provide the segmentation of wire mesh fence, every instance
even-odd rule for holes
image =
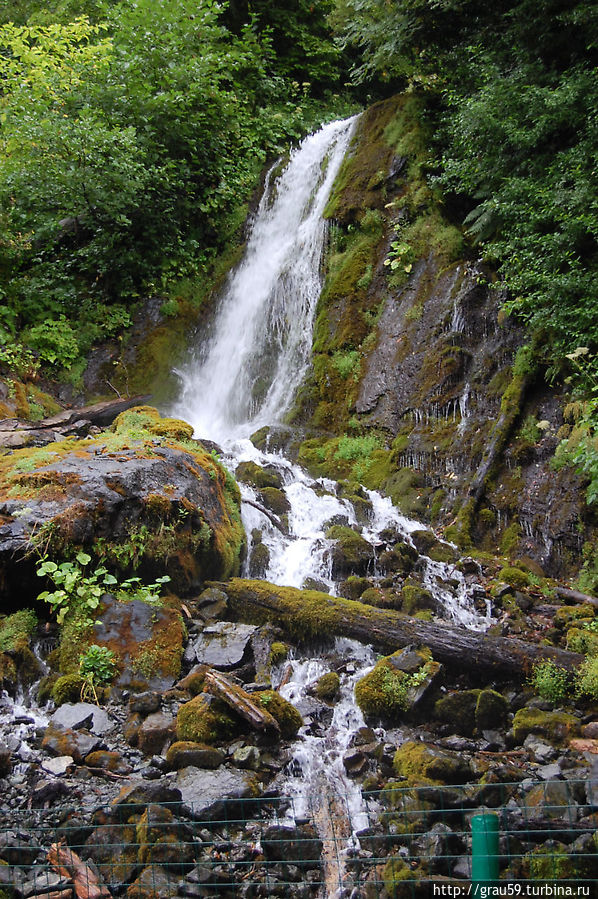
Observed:
[[[336,793],[311,797],[308,813],[295,807],[292,798],[278,797],[220,802],[207,821],[191,804],[119,801],[83,817],[75,808],[53,817],[40,815],[34,824],[30,813],[15,813],[0,827],[0,896],[22,899],[106,899],[125,895],[129,899],[198,899],[214,897],[346,897],[372,899],[442,895],[492,895],[471,890],[471,819],[480,813],[497,815],[499,836],[496,860],[501,884],[512,889],[495,895],[555,895],[594,896],[598,879],[598,805],[591,782],[558,780],[535,783],[452,786],[395,784],[382,791],[364,793],[361,809],[350,808],[348,798]],[[519,892],[514,886],[524,884],[568,886],[573,892]]]

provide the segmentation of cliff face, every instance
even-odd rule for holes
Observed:
[[[526,368],[524,329],[500,312],[506,294],[455,227],[447,221],[437,199],[425,185],[425,134],[414,98],[397,97],[375,105],[363,114],[327,210],[332,224],[326,276],[315,327],[313,371],[300,396],[293,420],[310,425],[310,439],[301,444],[300,459],[313,470],[385,490],[406,513],[422,516],[463,545],[533,561],[547,573],[564,576],[579,568],[583,543],[591,534],[582,482],[570,469],[554,470],[553,456],[564,428],[564,396],[545,382],[542,372]]]

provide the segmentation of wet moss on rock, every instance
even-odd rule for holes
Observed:
[[[280,728],[281,737],[288,739],[294,738],[303,724],[303,720],[301,715],[297,709],[277,692],[273,690],[266,690],[253,693],[252,698],[274,717]]]
[[[571,714],[563,711],[544,711],[534,708],[524,707],[515,713],[512,728],[513,737],[518,744],[522,743],[528,735],[533,734],[544,738],[557,745],[562,745],[571,738],[579,735],[580,729],[580,720]]]
[[[190,742],[211,745],[229,740],[241,732],[240,722],[232,716],[226,706],[207,693],[202,693],[181,706],[177,714],[176,735],[179,742]]]

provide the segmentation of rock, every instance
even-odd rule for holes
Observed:
[[[63,728],[51,722],[46,729],[42,742],[43,749],[57,756],[71,756],[76,763],[81,763],[86,756],[100,746],[102,740],[83,730],[76,731]]]
[[[421,653],[411,646],[407,646],[392,655],[388,657],[392,667],[407,674],[412,674],[419,669],[425,664],[425,660]]]
[[[114,652],[119,661],[122,672],[117,682],[119,686],[148,687],[158,690],[166,690],[174,684],[179,675],[183,648],[184,629],[180,615],[173,607],[156,607],[137,599],[121,603],[111,596],[105,595],[102,600],[102,606],[93,627],[95,643],[105,646]]]
[[[84,727],[100,737],[116,724],[105,711],[97,706],[89,703],[80,702],[75,704],[67,703],[62,704],[52,716],[50,722],[66,729],[77,730]]]
[[[203,620],[217,620],[223,618],[226,614],[228,603],[228,599],[225,593],[217,588],[208,588],[199,595],[197,602],[197,607]]]
[[[547,763],[557,758],[559,752],[552,746],[544,742],[537,737],[530,734],[525,739],[523,745],[527,749],[532,753],[535,761],[541,764]]]
[[[32,808],[41,808],[53,806],[59,800],[69,795],[70,790],[64,780],[53,778],[55,779],[38,782],[32,791],[30,799]]]
[[[68,878],[61,876],[50,870],[44,869],[37,871],[34,870],[34,876],[30,879],[23,882],[20,887],[19,891],[25,899],[42,894],[62,891],[72,886],[72,881]]]
[[[270,825],[262,835],[261,843],[265,856],[269,860],[301,862],[319,867],[323,844],[312,824],[305,823],[298,826],[291,826],[276,824]]]
[[[118,751],[97,750],[89,754],[85,759],[85,763],[88,767],[97,768],[119,774],[125,775],[131,772],[131,767],[121,755]]]
[[[580,730],[579,720],[574,716],[565,712],[557,711],[545,711],[527,706],[517,711],[514,717],[512,731],[514,740],[518,743],[522,743],[529,734],[542,736],[554,744],[561,744],[570,738],[578,735]]]
[[[157,711],[161,708],[162,698],[159,693],[151,691],[147,691],[133,695],[129,701],[129,709],[131,713],[139,713],[143,715],[147,715]]]
[[[166,760],[170,769],[175,770],[191,766],[199,768],[214,769],[219,767],[226,759],[225,753],[215,747],[187,741],[177,741],[170,746],[166,755]]]
[[[126,721],[123,728],[123,737],[130,746],[137,746],[139,728],[140,728],[143,718],[137,713],[130,716]]]
[[[240,721],[234,718],[228,707],[209,694],[201,693],[194,698],[181,706],[177,714],[176,732],[177,740],[206,744],[213,744],[230,738],[240,731],[241,725]]]
[[[416,851],[428,861],[432,872],[447,875],[451,874],[452,862],[453,858],[463,851],[463,843],[459,836],[455,833],[443,822],[437,822],[427,832],[416,839],[413,844]]]
[[[254,578],[264,578],[270,563],[270,552],[268,548],[265,544],[260,542],[252,545],[249,557],[249,577]]]
[[[0,777],[5,777],[12,771],[11,751],[8,745],[2,741],[0,741]]]
[[[330,671],[324,674],[317,681],[314,688],[316,697],[321,700],[326,701],[332,701],[338,696],[340,689],[340,678],[337,672]]]
[[[454,546],[439,540],[433,532],[428,530],[414,530],[410,535],[414,545],[420,554],[425,555],[437,562],[456,562],[459,556],[457,551]]]
[[[106,823],[94,830],[85,842],[84,856],[98,865],[102,873],[102,879],[111,890],[120,891],[124,884],[130,883],[140,872],[142,867],[138,860],[137,842],[134,825],[112,824]]]
[[[232,759],[234,765],[243,769],[258,770],[260,766],[260,753],[256,746],[243,746],[236,749],[233,754]]]
[[[225,814],[230,815],[234,801],[256,796],[258,791],[255,776],[237,768],[221,767],[216,770],[207,770],[190,766],[179,771],[173,783],[180,792],[188,814],[196,820],[203,821],[217,820]],[[248,812],[248,803],[241,808]]]
[[[160,866],[161,865],[152,865],[145,868],[139,876],[128,888],[126,892],[127,899],[168,899],[177,895],[177,881],[169,876],[166,869]]]
[[[6,830],[0,833],[0,859],[4,862],[11,866],[25,865],[31,865],[39,855],[41,847],[33,833],[21,830]]]
[[[248,484],[258,489],[265,488],[280,488],[282,485],[282,477],[275,469],[266,467],[262,468],[254,462],[250,461],[246,461],[239,464],[235,472],[235,477],[239,482]]]
[[[190,443],[190,425],[170,419],[162,419],[156,410],[143,405],[120,414],[109,432],[81,440],[48,444],[43,455],[31,451],[30,468],[8,472],[0,483],[0,510],[4,516],[0,536],[0,568],[7,593],[22,594],[24,581],[35,590],[34,562],[27,553],[32,533],[46,526],[51,527],[56,548],[62,542],[90,548],[98,538],[104,539],[108,553],[112,548],[121,553],[131,541],[131,533],[145,528],[148,535],[141,558],[140,575],[170,574],[174,590],[186,590],[208,578],[226,578],[237,571],[244,534],[240,519],[240,495],[233,477],[198,443]],[[13,488],[19,486],[19,495],[14,497]],[[117,455],[114,451],[115,439],[119,443]]]
[[[326,537],[334,542],[329,551],[332,569],[332,576],[336,578],[345,577],[351,574],[364,575],[373,564],[374,560],[374,550],[371,544],[351,528],[336,525],[326,530]]]
[[[532,817],[534,812],[540,816],[555,820],[561,819],[572,825],[579,817],[579,806],[572,796],[571,786],[565,781],[559,780],[551,780],[533,787],[525,794],[525,808]]]
[[[218,622],[207,627],[191,646],[197,662],[221,670],[231,670],[242,664],[246,653],[250,644],[251,638],[258,628],[254,625],[238,624],[228,622]]]
[[[69,755],[61,756],[50,759],[44,759],[41,764],[41,768],[46,772],[58,776],[63,776],[74,763],[73,757]]]
[[[349,776],[355,777],[363,774],[369,764],[368,759],[362,750],[357,749],[345,753],[342,760],[344,768]]]
[[[594,739],[598,739],[598,721],[593,721],[586,724],[582,727],[582,736],[587,738]]]
[[[395,754],[393,761],[394,770],[397,775],[406,777],[410,781],[416,783],[428,780],[436,781],[438,783],[453,784],[466,783],[473,773],[469,761],[458,753],[439,749],[431,745],[421,742],[407,741],[401,745]]]
[[[128,815],[142,813],[145,807],[152,803],[167,803],[174,812],[181,802],[181,792],[178,786],[164,778],[158,782],[147,782],[138,780],[132,781],[123,786],[119,793],[112,803],[113,809]]]
[[[545,781],[548,781],[562,778],[562,771],[558,763],[553,763],[548,765],[539,766],[536,772],[539,778]]]
[[[161,753],[166,743],[171,740],[175,732],[176,725],[173,717],[161,712],[156,712],[149,715],[145,719],[140,726],[137,735],[137,746],[144,755],[152,755],[157,753]]]
[[[479,694],[475,708],[475,724],[479,732],[489,728],[500,728],[506,724],[508,708],[508,704],[505,698],[499,692],[489,689],[484,689]]]

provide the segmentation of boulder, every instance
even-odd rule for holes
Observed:
[[[255,775],[237,768],[221,767],[216,770],[208,770],[190,766],[179,771],[173,783],[180,792],[188,814],[197,821],[213,821],[221,818],[230,812],[235,800],[241,800],[256,796],[258,792]]]
[[[115,726],[114,720],[110,718],[107,712],[97,706],[90,703],[78,702],[80,703],[64,703],[50,718],[51,723],[67,729],[78,730],[82,728],[86,728],[97,736],[101,736]]]
[[[32,535],[43,529],[51,530],[54,552],[67,544],[94,552],[100,540],[102,558],[125,570],[135,558],[140,576],[150,579],[168,573],[176,590],[183,591],[207,578],[227,577],[238,571],[244,533],[240,517],[240,495],[234,479],[200,443],[191,440],[192,429],[187,423],[161,418],[156,410],[145,406],[131,409],[118,416],[109,431],[83,440],[71,439],[48,444],[43,450],[17,449],[10,457],[10,463],[0,467],[0,572],[6,593],[21,596],[40,589],[34,574],[35,563],[30,550]]]
[[[42,743],[42,748],[56,756],[71,756],[76,763],[81,763],[86,756],[100,746],[101,740],[97,737],[84,730],[74,730],[61,727],[54,723],[50,723],[45,731]]]
[[[189,741],[177,741],[170,746],[166,755],[167,764],[170,769],[175,770],[191,766],[199,768],[210,769],[218,768],[226,759],[225,753],[215,747]]]
[[[333,542],[329,552],[333,577],[346,577],[351,574],[360,575],[365,575],[374,562],[375,554],[373,546],[359,534],[350,528],[336,525],[326,530],[326,537]]]
[[[256,625],[251,625],[226,622],[219,622],[207,626],[199,636],[188,648],[194,654],[196,662],[224,671],[231,670],[242,664],[249,652],[251,639],[257,629]]]
[[[307,823],[295,826],[278,824],[270,825],[265,831],[261,839],[261,843],[265,856],[269,860],[301,862],[306,863],[311,862],[313,866],[319,866],[323,845],[313,825]]]
[[[137,745],[139,749],[144,755],[149,756],[161,753],[166,743],[170,742],[175,732],[176,725],[173,717],[162,712],[156,712],[147,716],[140,726],[137,735]]]

